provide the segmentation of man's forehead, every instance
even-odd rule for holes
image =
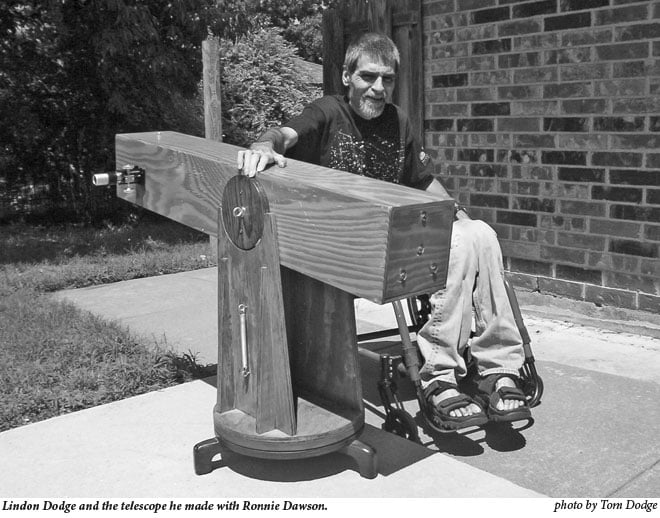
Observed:
[[[356,72],[376,72],[382,74],[390,74],[394,75],[395,73],[394,67],[390,64],[385,64],[382,60],[378,59],[372,57],[367,55],[362,55],[358,60],[356,67]]]

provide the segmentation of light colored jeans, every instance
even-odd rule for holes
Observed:
[[[502,255],[495,231],[481,220],[458,219],[453,225],[446,288],[435,293],[430,298],[432,310],[428,321],[418,334],[417,342],[425,361],[420,372],[423,386],[436,379],[454,383],[465,375],[467,370],[463,354],[469,341],[470,350],[481,375],[500,373],[517,375],[524,359],[521,337],[516,324],[504,284]],[[475,331],[474,336],[470,339],[473,315]]]

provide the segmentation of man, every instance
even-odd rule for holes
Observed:
[[[459,209],[453,228],[446,288],[430,296],[432,311],[428,322],[418,334],[418,344],[425,361],[421,369],[422,384],[434,425],[441,430],[456,430],[470,426],[480,426],[489,420],[514,421],[529,418],[531,414],[524,396],[518,386],[518,372],[524,358],[521,339],[504,286],[501,251],[494,231],[483,222],[470,219],[464,211]],[[408,118],[392,102],[400,55],[393,42],[384,35],[369,33],[360,37],[347,48],[342,76],[347,92],[346,96],[326,96],[309,104],[300,115],[281,127],[270,129],[246,150],[237,153],[238,170],[252,177],[270,164],[286,165],[285,154],[292,158],[425,190],[443,199],[451,198],[445,188],[432,174],[432,163],[413,136]],[[470,342],[470,350],[478,369],[479,398],[474,399],[459,391],[458,381],[467,374],[464,353],[471,335],[473,316],[476,331]]]

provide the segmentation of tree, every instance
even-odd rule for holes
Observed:
[[[92,191],[91,175],[114,168],[114,134],[125,132],[171,130],[203,136],[203,115],[198,86],[201,75],[201,42],[210,33],[236,44],[249,32],[258,33],[262,28],[273,24],[285,27],[305,16],[319,13],[323,6],[321,2],[280,0],[6,0],[0,3],[0,166],[0,195],[14,186],[38,186],[49,191],[51,197],[80,215],[91,217],[98,191]],[[273,120],[272,109],[264,120]],[[281,113],[289,113],[283,103]]]
[[[2,8],[2,41],[0,45],[0,107],[7,115],[0,123],[0,134],[3,144],[0,154],[1,175],[7,185],[18,182],[48,185],[51,192],[84,212],[91,211],[90,180],[92,174],[114,168],[114,137],[116,133],[159,129],[178,130],[193,134],[203,134],[201,115],[191,110],[201,72],[201,43],[217,9],[210,0],[137,0],[122,2],[110,0],[11,1]]]
[[[339,4],[339,0],[227,0],[225,4],[221,26],[225,29],[221,36],[226,38],[235,39],[252,31],[271,26],[280,28],[285,39],[297,47],[299,55],[304,59],[315,62],[320,64],[322,57],[322,35],[321,22],[322,14],[325,9],[334,7]]]

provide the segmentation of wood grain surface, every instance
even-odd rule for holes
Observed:
[[[444,286],[453,216],[453,199],[439,200],[422,191],[305,163],[290,160],[285,168],[272,167],[259,176],[277,224],[277,237],[281,264],[359,297],[382,303],[415,294],[434,291]],[[116,137],[117,168],[127,164],[138,165],[146,170],[144,185],[117,187],[117,195],[128,201],[214,236],[218,233],[217,210],[221,207],[224,187],[237,172],[236,159],[239,147],[172,132],[151,132],[135,134],[121,134]],[[423,213],[427,216],[425,224],[421,222]],[[417,253],[423,243],[424,254]]]
[[[264,214],[263,239],[253,248],[246,250],[237,247],[223,232],[218,239],[218,255],[219,259],[218,276],[218,327],[219,331],[218,354],[218,403],[220,411],[239,409],[256,419],[256,433],[264,433],[276,429],[293,436],[296,432],[296,420],[285,321],[280,266],[274,234],[274,227],[270,214]],[[241,330],[241,317],[245,323],[245,336]],[[245,364],[248,368],[248,373],[242,372]]]

